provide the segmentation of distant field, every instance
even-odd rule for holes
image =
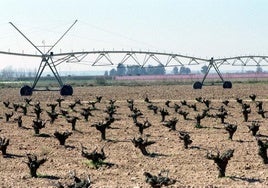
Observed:
[[[62,81],[73,86],[73,87],[80,86],[118,86],[123,85],[121,86],[150,85],[191,85],[197,81],[202,81],[204,75],[200,74],[191,74],[187,75],[142,75],[120,76],[66,76],[61,77]],[[268,73],[245,73],[237,74],[231,73],[229,74],[222,74],[224,80],[232,81],[234,83],[247,83],[268,82]],[[24,85],[30,85],[34,82],[34,78],[22,78],[16,79],[4,80],[0,81],[0,87],[12,87],[19,88]],[[58,87],[59,85],[57,81],[54,77],[51,76],[47,77],[41,77],[38,82],[37,87]],[[207,75],[205,82],[208,85],[216,83],[221,83],[221,78],[216,74],[212,73]]]
[[[195,81],[202,80],[204,76],[203,74],[180,74],[178,75],[142,75],[122,76],[117,76],[116,75],[115,80],[173,80],[184,81],[188,80]],[[268,73],[227,73],[223,74],[222,73],[222,77],[227,80],[238,80],[256,79],[260,80],[264,79],[267,79],[268,77]],[[209,74],[207,75],[207,79],[211,80],[218,80],[220,79],[218,74],[212,73],[214,74]]]

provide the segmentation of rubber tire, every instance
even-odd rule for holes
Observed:
[[[31,96],[33,91],[31,87],[27,85],[24,85],[20,90],[20,95],[23,96]]]
[[[60,95],[65,96],[71,96],[73,93],[73,89],[71,85],[63,85],[60,91]]]
[[[232,82],[230,81],[224,81],[223,86],[224,89],[231,89],[232,87]]]
[[[194,83],[193,86],[194,89],[202,89],[202,83],[198,81]]]

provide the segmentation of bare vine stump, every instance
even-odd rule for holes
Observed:
[[[69,131],[61,133],[60,133],[57,131],[56,130],[54,134],[55,138],[57,138],[60,144],[61,145],[65,145],[65,142],[67,138],[71,135],[72,135],[72,132],[67,132]]]
[[[192,104],[187,107],[194,109],[192,110],[197,111],[197,107],[196,104]]]
[[[250,106],[244,103],[243,105],[242,103],[242,112],[244,119],[245,122],[249,121],[248,120],[248,114],[252,113],[251,112]]]
[[[113,115],[115,115],[117,111],[118,106],[117,106],[113,104],[117,101],[115,100],[110,100],[109,102],[110,104],[111,105],[106,107],[106,110],[103,111],[105,112],[110,116],[108,117],[113,118]]]
[[[55,112],[55,111],[57,104],[58,103],[51,103],[46,105],[51,108],[51,112]]]
[[[28,110],[27,109],[27,105],[20,105],[21,110],[22,108],[23,114],[23,115],[27,115]]]
[[[144,100],[146,103],[152,103],[148,97],[147,95]]]
[[[152,174],[148,172],[144,172],[144,174],[142,175],[144,175],[146,179],[146,183],[150,184],[151,187],[155,188],[159,188],[163,186],[168,186],[174,184],[176,181],[169,178],[168,175],[168,171],[162,171],[157,175],[152,175]],[[166,172],[166,176],[161,175],[163,174],[161,173]]]
[[[175,131],[176,129],[176,125],[178,121],[179,120],[175,117],[165,122],[163,122],[163,125],[169,128],[171,129],[169,130]]]
[[[264,164],[268,164],[268,158],[267,154],[268,144],[268,140],[264,141],[263,141],[259,139],[257,139],[257,143],[259,148],[258,155],[259,153],[259,157],[260,155],[262,159]]]
[[[258,110],[257,113],[261,115],[262,118],[266,118],[265,117],[266,110],[265,112],[262,108],[261,110]]]
[[[256,108],[258,108],[258,111],[263,110],[263,102],[261,101],[257,101],[256,104]]]
[[[56,101],[61,109],[61,106],[62,108],[61,103],[65,100],[63,98],[59,98],[57,99],[56,100]]]
[[[22,116],[18,116],[17,120],[18,126],[18,127],[22,127]]]
[[[227,117],[228,113],[225,111],[222,112],[217,114],[216,113],[216,117],[220,118],[221,119],[221,123],[224,124],[225,122],[225,118]]]
[[[214,160],[214,161],[217,165],[218,171],[219,169],[219,173],[218,177],[220,177],[218,178],[225,177],[225,173],[228,162],[233,156],[234,150],[232,149],[228,149],[230,150],[226,150],[223,154],[222,152],[221,156],[219,151],[218,150],[216,155],[215,155],[211,153],[207,153],[207,159]]]
[[[243,99],[239,98],[236,98],[236,102],[240,104],[244,103],[243,102]]]
[[[134,108],[132,112],[134,112],[130,115],[128,116],[131,117],[132,117],[134,123],[138,122],[137,121],[137,118],[143,115],[143,113],[139,110],[136,108]]]
[[[85,147],[81,146],[82,148],[81,155],[89,160],[92,160],[94,164],[95,163],[98,163],[96,162],[102,161],[106,159],[106,156],[104,152],[104,149],[102,148],[100,153],[95,149],[93,152],[89,153],[86,151],[85,152]]]
[[[60,108],[61,115],[65,117],[66,118],[69,113],[67,110],[61,109]]]
[[[48,115],[50,118],[50,124],[53,124],[58,117],[59,114],[54,111],[51,112],[47,111],[46,111]]]
[[[43,110],[41,108],[39,103],[37,103],[34,108],[34,113],[36,114],[36,118],[39,119],[40,119],[40,116]]]
[[[103,97],[104,96],[96,96],[96,102],[99,103],[100,103]]]
[[[6,122],[10,121],[8,120],[15,114],[12,112],[10,113],[5,113],[6,121]]]
[[[66,185],[68,188],[91,188],[91,181],[89,176],[88,176],[84,179],[82,179],[76,176],[75,172],[70,172],[71,178],[73,181],[73,183]],[[64,187],[59,181],[56,186],[58,188],[64,188]]]
[[[210,107],[211,101],[207,99],[203,99],[203,102],[206,106],[208,109]]]
[[[249,98],[253,101],[255,101],[256,97],[256,94],[252,94],[248,96],[250,97]]]
[[[165,103],[166,106],[169,107],[170,107],[170,105],[171,101],[169,100],[168,99]]]
[[[143,130],[148,128],[152,125],[151,124],[147,119],[146,121],[143,122],[145,123],[141,123],[137,121],[135,124],[139,129],[139,133],[142,135],[143,134]]]
[[[72,111],[76,111],[74,109],[76,105],[76,102],[75,102],[68,104],[68,106]]]
[[[248,110],[242,110],[243,115],[245,123],[246,122],[248,121],[248,114],[251,112]]]
[[[169,112],[165,109],[164,108],[160,110],[161,116],[161,122],[164,122],[165,121],[165,117],[169,115]]]
[[[186,100],[181,100],[183,101],[180,101],[182,106],[187,106],[188,105]]]
[[[97,109],[95,105],[97,102],[98,101],[89,101],[88,104],[91,105],[93,110],[96,110]]]
[[[180,107],[179,105],[175,103],[174,105],[174,109],[177,114],[179,112],[177,111],[181,108]]]
[[[233,136],[237,129],[237,125],[229,124],[228,123],[225,127],[225,130],[228,131],[229,135],[229,139],[232,140]]]
[[[25,98],[24,101],[25,101],[27,105],[32,105],[30,104],[32,100],[31,98],[30,98]]]
[[[0,149],[2,153],[3,157],[4,156],[7,154],[6,149],[7,151],[7,147],[9,144],[9,139],[4,138],[0,137]]]
[[[9,108],[10,103],[7,99],[7,101],[3,101],[4,106],[7,108]]]
[[[179,131],[179,138],[184,141],[184,148],[187,149],[188,149],[188,144],[189,146],[192,142],[191,138],[190,140],[190,135],[189,134],[185,132]]]
[[[94,127],[99,131],[101,132],[101,138],[102,140],[106,140],[106,129],[108,128],[109,124],[106,122],[99,122],[92,125],[92,127]]]
[[[20,106],[19,104],[15,103],[13,103],[13,107],[15,112],[17,112],[17,111]]]
[[[229,102],[229,100],[225,100],[221,102],[226,106],[228,106]]]
[[[187,120],[187,116],[189,115],[189,112],[184,111],[180,110],[178,113],[183,116],[184,120]]]
[[[135,147],[139,148],[143,155],[146,156],[150,156],[150,154],[146,149],[146,147],[155,143],[154,141],[149,141],[146,139],[147,140],[143,140],[140,136],[137,140],[134,138],[131,140]]]
[[[104,161],[106,158],[106,156],[104,152],[104,148],[102,148],[100,152],[97,152],[97,149],[93,150],[94,151],[90,153],[84,150],[87,149],[81,145],[82,149],[81,153],[82,157],[87,158],[85,159],[91,160],[95,168],[98,168],[103,165],[110,167],[114,165],[113,163],[105,162]]]
[[[88,175],[87,179],[83,179],[81,180],[80,178],[76,177],[74,177],[74,183],[70,185],[68,185],[68,187],[79,188],[90,188],[91,186],[91,181]]]
[[[34,178],[38,177],[37,174],[37,170],[40,166],[40,165],[44,164],[47,160],[48,159],[44,158],[40,160],[38,160],[36,155],[27,154],[28,162],[25,162],[29,168],[30,169],[30,173],[31,177],[35,177]]]
[[[197,114],[198,115],[194,118],[196,119],[196,123],[195,128],[202,128],[201,121],[206,115],[206,113],[201,114],[203,115]]]
[[[44,128],[46,123],[46,122],[41,121],[43,120],[38,119],[37,120],[33,120],[33,125],[32,126],[36,135],[39,135],[40,131],[40,129]]]
[[[155,115],[156,113],[157,115],[158,107],[156,105],[151,104],[147,106],[148,109],[153,111]]]
[[[203,103],[203,98],[201,97],[196,97],[195,100],[200,103]]]
[[[127,99],[128,107],[130,110],[131,111],[133,111],[134,107],[134,100],[132,99]]]
[[[91,112],[89,111],[91,111],[90,107],[88,108],[82,108],[82,110],[83,110],[80,114],[84,117],[85,121],[88,121],[89,116],[93,116]]]
[[[79,118],[75,116],[71,117],[67,119],[66,119],[68,123],[71,123],[72,129],[72,130],[76,130],[75,125],[76,127],[76,123]]]
[[[252,135],[255,136],[256,136],[256,135],[259,130],[259,126],[260,126],[258,122],[254,121],[253,121],[251,125],[248,125],[249,131],[251,131]]]

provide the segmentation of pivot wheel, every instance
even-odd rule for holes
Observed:
[[[31,87],[27,85],[24,85],[20,90],[20,95],[23,96],[31,96],[33,91]]]
[[[63,85],[60,91],[60,95],[65,96],[71,96],[73,93],[73,89],[71,85]]]
[[[193,86],[194,89],[202,89],[202,83],[198,81],[194,83]]]
[[[224,89],[231,89],[232,87],[232,82],[230,81],[224,81],[223,86]]]

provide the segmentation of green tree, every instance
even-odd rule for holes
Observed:
[[[207,70],[208,70],[208,66],[205,65],[201,67],[201,73],[206,74]]]
[[[180,74],[190,74],[191,72],[190,68],[182,66],[180,69]]]
[[[166,71],[164,66],[163,65],[159,63],[158,66],[157,65],[154,69],[154,74],[157,75],[165,75]]]
[[[118,76],[122,76],[126,75],[126,72],[127,70],[124,64],[123,63],[119,63],[117,67],[117,74]]]
[[[146,74],[147,75],[153,75],[154,73],[154,69],[153,71],[154,67],[152,65],[148,65],[148,67],[146,67],[146,72],[145,70]]]
[[[178,68],[179,67],[175,66],[172,71],[174,75],[175,73],[175,75],[179,74]]]
[[[262,73],[263,71],[261,65],[258,64],[256,68],[256,73]]]
[[[112,76],[116,76],[117,72],[116,69],[112,68],[114,69],[110,70],[109,75]]]
[[[141,71],[140,70],[140,66],[138,65],[131,65],[127,66],[127,75],[140,75]]]
[[[109,74],[108,71],[105,71],[104,75],[106,78]]]

